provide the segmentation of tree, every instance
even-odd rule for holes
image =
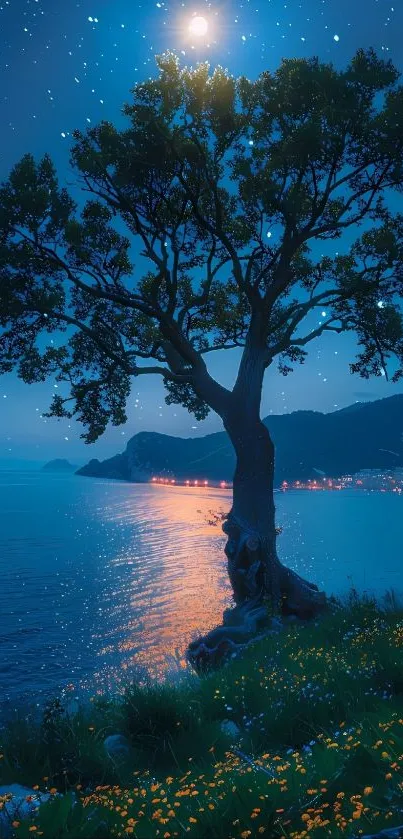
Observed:
[[[327,331],[356,333],[361,351],[350,369],[365,378],[387,372],[391,356],[399,362],[391,380],[403,376],[403,330],[400,304],[403,288],[403,215],[392,213],[385,204],[385,190],[403,191],[403,88],[395,86],[399,75],[391,63],[379,60],[373,50],[359,50],[343,73],[314,59],[283,60],[276,73],[265,72],[254,82],[234,78],[218,66],[211,75],[208,64],[182,69],[173,53],[157,58],[158,77],[134,86],[132,103],[122,108],[130,127],[119,132],[109,121],[83,132],[75,130],[71,161],[83,190],[91,195],[77,218],[77,205],[58,182],[54,166],[47,154],[38,164],[27,154],[13,169],[0,191],[0,243],[1,335],[0,373],[15,369],[26,383],[43,381],[51,374],[69,385],[69,397],[55,396],[48,416],[77,417],[85,426],[84,440],[94,442],[111,422],[116,426],[126,421],[125,407],[133,376],[162,375],[169,403],[181,403],[201,421],[211,409],[221,417],[237,455],[232,508],[224,524],[229,573],[237,604],[266,600],[273,610],[308,617],[323,608],[324,595],[278,561],[273,492],[274,448],[259,414],[264,371],[276,360],[284,376],[305,359],[307,345]],[[221,386],[209,374],[205,359],[208,352],[235,347],[243,350],[234,390]],[[339,239],[344,230],[366,221],[374,223],[343,255],[313,259],[311,243]],[[327,314],[315,328],[303,329],[306,318],[325,306]],[[63,345],[40,346],[45,335],[67,331]],[[134,243],[140,265],[136,270],[128,254]],[[124,224],[126,236],[113,226]],[[155,361],[145,367],[139,358]],[[384,94],[381,108],[374,100]]]

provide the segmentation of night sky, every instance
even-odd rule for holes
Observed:
[[[60,182],[77,198],[74,173],[68,162],[73,130],[95,125],[102,119],[114,122],[120,128],[128,127],[120,108],[131,99],[130,90],[135,82],[156,75],[155,55],[171,49],[178,53],[184,65],[206,60],[225,67],[235,75],[243,74],[254,80],[263,70],[275,71],[283,58],[318,56],[321,61],[332,62],[337,69],[344,69],[358,48],[374,47],[379,57],[389,59],[403,72],[402,36],[403,28],[403,0],[371,0],[257,0],[204,2],[105,0],[0,0],[1,137],[0,142],[0,181],[6,179],[12,166],[28,151],[37,159],[48,151],[57,167]],[[164,404],[165,389],[159,376],[141,377],[133,382],[126,427],[110,428],[98,442],[88,447],[80,438],[81,426],[73,421],[42,418],[41,413],[49,408],[55,384],[53,379],[44,384],[26,385],[11,374],[0,378],[0,465],[21,458],[40,461],[64,456],[80,464],[92,457],[104,458],[124,449],[127,439],[141,429],[183,436],[202,435],[223,429],[220,418],[213,413],[203,422],[199,422],[183,408]],[[266,374],[262,404],[262,416],[304,409],[332,411],[358,401],[380,398],[403,392],[403,383],[389,384],[383,377],[364,380],[349,373],[349,363],[355,359],[355,343],[351,335],[328,334],[309,345],[309,359],[286,379],[273,367]],[[233,386],[241,350],[212,352],[206,357],[210,371],[223,385]],[[341,253],[366,229],[364,225],[335,242],[322,243],[320,252]],[[197,13],[208,21],[208,35],[199,38],[189,33],[189,23]],[[398,210],[396,201],[390,208]]]

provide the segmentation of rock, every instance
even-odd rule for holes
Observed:
[[[47,472],[62,472],[64,473],[69,472],[73,472],[77,470],[77,466],[71,464],[68,460],[59,458],[48,462],[42,467],[42,471]]]
[[[34,816],[39,806],[51,797],[49,793],[41,793],[30,788],[17,784],[0,785],[0,799],[5,803],[0,813],[0,835],[1,839],[8,839],[12,834],[12,822]],[[5,800],[3,797],[11,795],[10,799]]]
[[[104,741],[104,746],[109,756],[114,759],[126,757],[130,751],[130,744],[128,740],[124,735],[120,734],[115,734],[107,737]]]
[[[228,736],[233,738],[237,738],[240,734],[240,730],[238,726],[235,722],[226,719],[222,721],[220,726],[222,733]]]
[[[378,833],[374,834],[369,834],[361,837],[361,839],[402,839],[403,835],[403,825],[392,828],[382,830]]]

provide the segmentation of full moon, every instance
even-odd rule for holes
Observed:
[[[193,35],[198,37],[202,37],[207,34],[208,28],[208,21],[204,17],[200,16],[196,16],[192,18],[192,19],[189,25],[189,32]]]

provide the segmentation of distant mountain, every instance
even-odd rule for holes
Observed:
[[[349,474],[368,468],[390,469],[403,466],[403,394],[368,403],[359,403],[329,414],[311,411],[302,411],[266,417],[263,421],[270,431],[276,450],[275,481],[278,486],[282,481],[306,480],[322,473],[329,476]],[[232,480],[235,467],[235,455],[226,431],[197,438],[180,438],[152,432],[139,432],[129,440],[124,452],[102,462],[94,458],[76,474],[97,477],[112,478],[135,482],[146,482],[153,476],[173,476],[179,480],[193,479]]]
[[[43,466],[41,471],[50,472],[62,472],[64,473],[69,472],[71,473],[77,471],[77,466],[72,464],[65,459],[55,459],[50,461]]]

